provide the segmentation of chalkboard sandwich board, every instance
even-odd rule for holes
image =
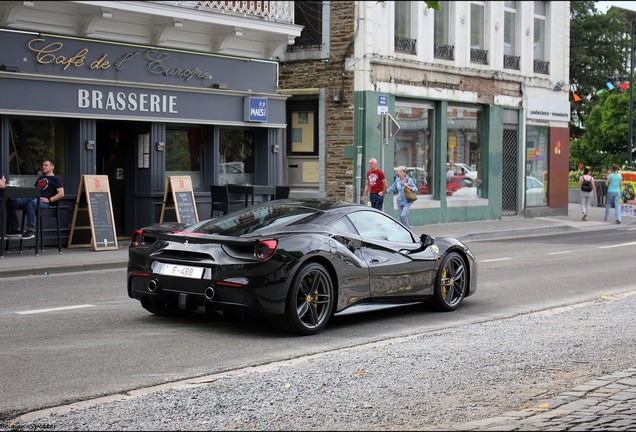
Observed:
[[[81,179],[76,200],[68,244],[68,248],[83,247],[93,247],[95,251],[106,250],[118,250],[118,245],[108,179],[107,175],[84,175]]]
[[[168,176],[164,196],[160,220],[159,222],[169,222],[174,221],[186,224],[193,224],[199,221],[198,216],[191,178],[190,176]]]

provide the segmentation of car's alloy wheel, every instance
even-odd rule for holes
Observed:
[[[331,315],[334,299],[332,282],[328,272],[323,266],[317,263],[311,263],[299,269],[292,282],[287,300],[285,315],[282,319],[281,325],[285,330],[302,335],[309,335],[317,333],[324,328]]]
[[[437,309],[447,311],[451,311],[457,308],[465,297],[468,280],[468,276],[464,259],[456,252],[450,252],[444,259],[440,267],[436,280],[434,302]]]

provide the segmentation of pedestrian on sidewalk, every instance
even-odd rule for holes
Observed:
[[[370,169],[367,171],[366,178],[366,183],[362,197],[362,201],[366,201],[367,193],[369,193],[369,199],[372,207],[382,211],[383,207],[384,198],[387,188],[387,183],[385,175],[383,171],[377,167],[377,161],[374,157],[369,160],[369,165]]]
[[[397,202],[398,211],[400,214],[400,220],[405,227],[410,227],[409,218],[408,220],[411,204],[406,198],[404,192],[406,188],[410,189],[416,193],[417,193],[417,188],[412,178],[407,175],[407,170],[405,166],[400,166],[397,172],[398,176],[395,180],[391,187],[387,188],[387,193],[398,193]]]
[[[580,177],[578,182],[580,189],[580,203],[582,214],[582,220],[587,222],[590,207],[592,204],[592,199],[596,199],[596,188],[594,179],[589,173],[589,169],[585,168],[583,173]]]
[[[621,224],[621,218],[620,201],[622,177],[620,173],[618,173],[618,164],[613,164],[611,168],[611,172],[608,174],[606,182],[607,188],[607,196],[605,210],[604,221],[608,222],[611,205],[615,208],[615,219],[617,224]]]

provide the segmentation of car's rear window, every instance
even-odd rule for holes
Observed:
[[[211,220],[207,223],[200,226],[194,231],[209,234],[217,234],[229,236],[238,236],[250,233],[266,228],[287,226],[299,223],[307,223],[318,215],[323,213],[314,209],[305,207],[273,206],[267,206],[228,215]]]

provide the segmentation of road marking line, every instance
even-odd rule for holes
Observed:
[[[85,304],[87,305],[82,305],[70,306],[54,308],[43,309],[33,310],[27,311],[17,312],[15,313],[23,315],[30,314],[43,313],[55,311],[66,310],[74,309],[91,307],[95,307],[95,305]]]
[[[481,260],[480,262],[490,262],[505,261],[513,259],[508,257],[506,258],[501,258],[485,260]]]
[[[552,255],[565,254],[573,252],[571,251],[562,251],[560,252],[556,252],[548,253],[548,255]]]
[[[630,243],[625,243],[613,245],[597,247],[600,249],[612,248],[619,247],[628,246],[632,246],[636,245],[636,242],[628,242]]]

